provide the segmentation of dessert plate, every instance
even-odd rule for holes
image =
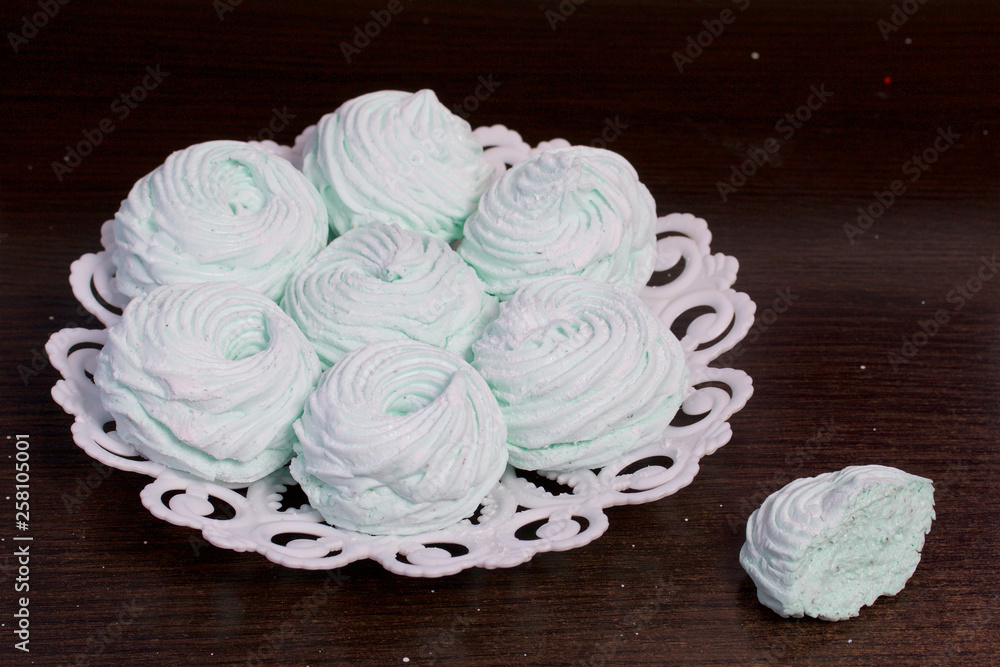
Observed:
[[[111,467],[144,474],[154,478],[140,493],[143,505],[157,518],[200,531],[210,544],[237,551],[255,551],[283,566],[310,569],[334,569],[360,559],[373,559],[392,572],[408,576],[435,577],[454,574],[470,567],[511,567],[526,562],[537,553],[573,549],[595,540],[609,527],[605,508],[619,505],[649,503],[675,493],[695,479],[701,457],[714,453],[732,438],[728,418],[742,408],[753,392],[750,376],[738,369],[709,367],[709,363],[741,341],[752,325],[755,305],[747,295],[732,290],[739,266],[735,258],[710,252],[711,234],[705,221],[690,214],[673,214],[658,218],[655,274],[639,296],[680,338],[691,382],[677,416],[659,441],[628,453],[601,469],[583,469],[559,474],[526,472],[509,467],[472,517],[445,529],[412,536],[374,536],[333,528],[313,509],[285,468],[245,487],[202,481],[145,459],[117,435],[112,418],[101,405],[93,377],[97,355],[107,338],[105,330],[73,328],[54,333],[45,347],[53,366],[64,376],[51,390],[55,401],[76,418],[71,428],[74,440],[89,456]],[[102,228],[103,251],[83,256],[71,265],[70,283],[79,302],[107,327],[117,321],[128,299],[114,290],[111,251],[114,240],[109,220]],[[499,125],[474,130],[498,176],[509,166],[544,149],[569,145],[560,138],[531,148],[517,133]],[[311,126],[290,147],[264,141],[257,145],[300,166],[302,146]]]

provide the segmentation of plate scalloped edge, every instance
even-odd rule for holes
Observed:
[[[706,221],[691,214],[672,214],[658,218],[654,284],[641,289],[640,297],[680,338],[691,380],[679,413],[660,441],[632,451],[599,470],[579,470],[563,473],[526,473],[509,467],[472,518],[441,530],[410,536],[374,536],[333,528],[306,502],[294,508],[294,483],[286,467],[243,488],[204,481],[144,459],[116,435],[110,414],[104,410],[92,379],[97,355],[106,338],[106,330],[66,328],[53,334],[46,345],[49,358],[62,377],[51,390],[54,400],[75,418],[71,431],[76,444],[93,458],[110,467],[155,477],[140,493],[142,503],[155,516],[170,523],[199,530],[210,544],[236,551],[254,551],[283,566],[319,570],[338,568],[359,559],[372,559],[390,571],[405,576],[436,577],[450,575],[472,567],[512,567],[528,561],[537,553],[574,549],[597,539],[608,528],[607,507],[651,502],[668,496],[692,482],[699,470],[699,460],[725,445],[733,434],[727,419],[745,406],[753,391],[751,378],[741,370],[708,366],[711,362],[740,342],[752,326],[756,304],[745,294],[732,290],[739,266],[735,258],[710,252],[711,235]],[[111,251],[114,241],[110,221],[102,225],[102,252],[84,255],[71,265],[70,283],[77,300],[107,327],[117,321],[127,299],[113,289]],[[498,176],[509,166],[544,149],[570,145],[559,138],[531,148],[516,132],[498,125],[474,130]],[[289,147],[263,141],[258,146],[301,165],[301,148],[311,126]]]

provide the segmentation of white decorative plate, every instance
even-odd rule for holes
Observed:
[[[449,575],[471,567],[511,567],[530,560],[536,553],[577,548],[598,538],[609,527],[605,507],[656,501],[688,485],[699,471],[699,460],[727,443],[733,433],[727,419],[743,407],[753,392],[749,375],[731,368],[709,368],[708,363],[740,342],[752,325],[755,306],[748,296],[731,289],[738,271],[737,259],[710,252],[711,235],[704,220],[685,213],[659,217],[656,274],[639,296],[680,338],[690,372],[690,385],[680,411],[660,442],[635,450],[599,470],[585,469],[547,476],[508,468],[474,516],[449,528],[412,536],[374,536],[333,528],[310,506],[286,468],[246,487],[236,488],[196,479],[142,458],[116,434],[112,418],[102,407],[92,377],[98,352],[106,339],[106,330],[66,329],[54,333],[45,347],[53,365],[64,377],[52,389],[53,398],[76,419],[71,429],[75,441],[87,454],[110,467],[146,474],[155,479],[141,491],[141,502],[156,516],[171,523],[200,530],[211,544],[238,551],[257,551],[278,564],[296,568],[333,569],[369,557],[399,575],[432,577]],[[110,250],[114,242],[110,222],[102,227],[103,252],[85,255],[72,264],[70,280],[76,298],[107,327],[115,322],[128,300],[113,289]],[[569,145],[560,138],[532,149],[517,133],[499,125],[474,130],[498,172],[544,148]],[[264,141],[259,147],[301,164],[301,143],[309,127],[291,148]]]

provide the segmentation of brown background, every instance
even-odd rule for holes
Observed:
[[[884,40],[877,23],[892,16],[892,2],[711,2],[586,2],[552,28],[544,10],[559,11],[558,3],[409,3],[349,64],[338,47],[388,2],[243,2],[219,18],[211,0],[172,3],[68,3],[15,53],[7,37],[3,44],[3,153],[0,190],[2,288],[0,483],[0,659],[6,664],[244,664],[263,654],[268,664],[485,665],[638,664],[997,664],[1000,651],[1000,506],[997,414],[1000,401],[1000,277],[993,276],[959,311],[953,292],[1000,250],[998,203],[998,3],[929,0]],[[587,145],[615,118],[623,129],[609,146],[630,159],[658,202],[659,213],[691,212],[710,221],[714,250],[740,259],[737,287],[758,302],[757,340],[741,345],[733,364],[752,375],[757,393],[732,420],[734,439],[707,460],[691,487],[651,505],[610,510],[611,529],[589,546],[500,571],[472,570],[438,581],[400,578],[367,561],[344,568],[335,578],[271,565],[263,557],[205,547],[193,532],[155,519],[139,504],[142,476],[116,471],[69,512],[64,501],[94,469],[69,436],[71,420],[49,397],[56,375],[40,355],[48,335],[80,318],[66,279],[71,261],[99,248],[99,229],[136,181],[176,149],[214,138],[245,139],[268,125],[275,107],[295,116],[276,138],[284,143],[346,99],[372,90],[433,88],[448,107],[462,103],[491,74],[498,87],[468,115],[473,126],[505,123],[532,143],[558,136]],[[889,464],[937,480],[937,518],[915,575],[900,596],[881,600],[848,623],[784,620],[757,603],[753,585],[737,563],[748,510],[790,479],[863,463]],[[30,433],[32,470],[31,654],[13,650],[13,527],[11,434]],[[771,137],[782,140],[779,153],[723,202],[716,183]],[[60,183],[50,166],[106,117],[115,130]],[[844,228],[897,178],[908,188],[853,244]],[[735,20],[680,74],[672,56],[728,8]],[[110,105],[158,65],[169,75],[124,120],[114,117]],[[811,86],[824,86],[833,96],[786,142],[774,124],[807,101]],[[906,162],[932,145],[940,127],[961,136],[915,183],[902,171]],[[940,308],[950,319],[905,364],[889,363]],[[38,2],[3,3],[0,31],[18,33]],[[292,607],[319,589],[328,599],[304,619]],[[779,289],[798,297],[786,313],[764,317]],[[833,436],[806,444],[826,428]]]

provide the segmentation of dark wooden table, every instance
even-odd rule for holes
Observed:
[[[3,664],[574,665],[888,664],[983,665],[1000,662],[1000,306],[998,184],[998,4],[994,2],[646,2],[526,3],[185,1],[166,3],[17,2],[4,3],[0,264],[2,268],[0,520],[0,660]],[[174,150],[213,138],[273,137],[284,144],[344,100],[369,91],[428,88],[478,126],[505,123],[533,143],[558,136],[583,145],[601,141],[630,159],[658,202],[659,213],[691,212],[710,221],[714,250],[740,259],[738,287],[758,303],[756,327],[728,360],[754,377],[755,395],[734,419],[732,442],[706,460],[693,484],[659,503],[610,510],[611,527],[601,539],[577,551],[543,554],[512,570],[472,570],[437,580],[403,579],[366,560],[329,575],[274,566],[261,556],[207,547],[194,532],[154,519],[138,501],[146,478],[121,471],[102,477],[70,438],[71,419],[49,397],[57,376],[42,352],[49,334],[73,323],[86,324],[66,283],[70,262],[99,248],[99,230],[135,182]],[[898,597],[881,599],[849,623],[783,619],[761,606],[738,558],[746,516],[768,494],[792,479],[863,463],[885,463],[936,480],[937,517],[916,573]],[[14,487],[15,435],[30,440],[30,574],[18,574]],[[15,649],[16,603],[30,597],[30,654]],[[78,159],[66,152],[86,140],[95,145]],[[926,323],[940,313],[948,320],[935,328]],[[782,293],[792,306],[771,309]],[[15,592],[22,577],[31,591]]]

